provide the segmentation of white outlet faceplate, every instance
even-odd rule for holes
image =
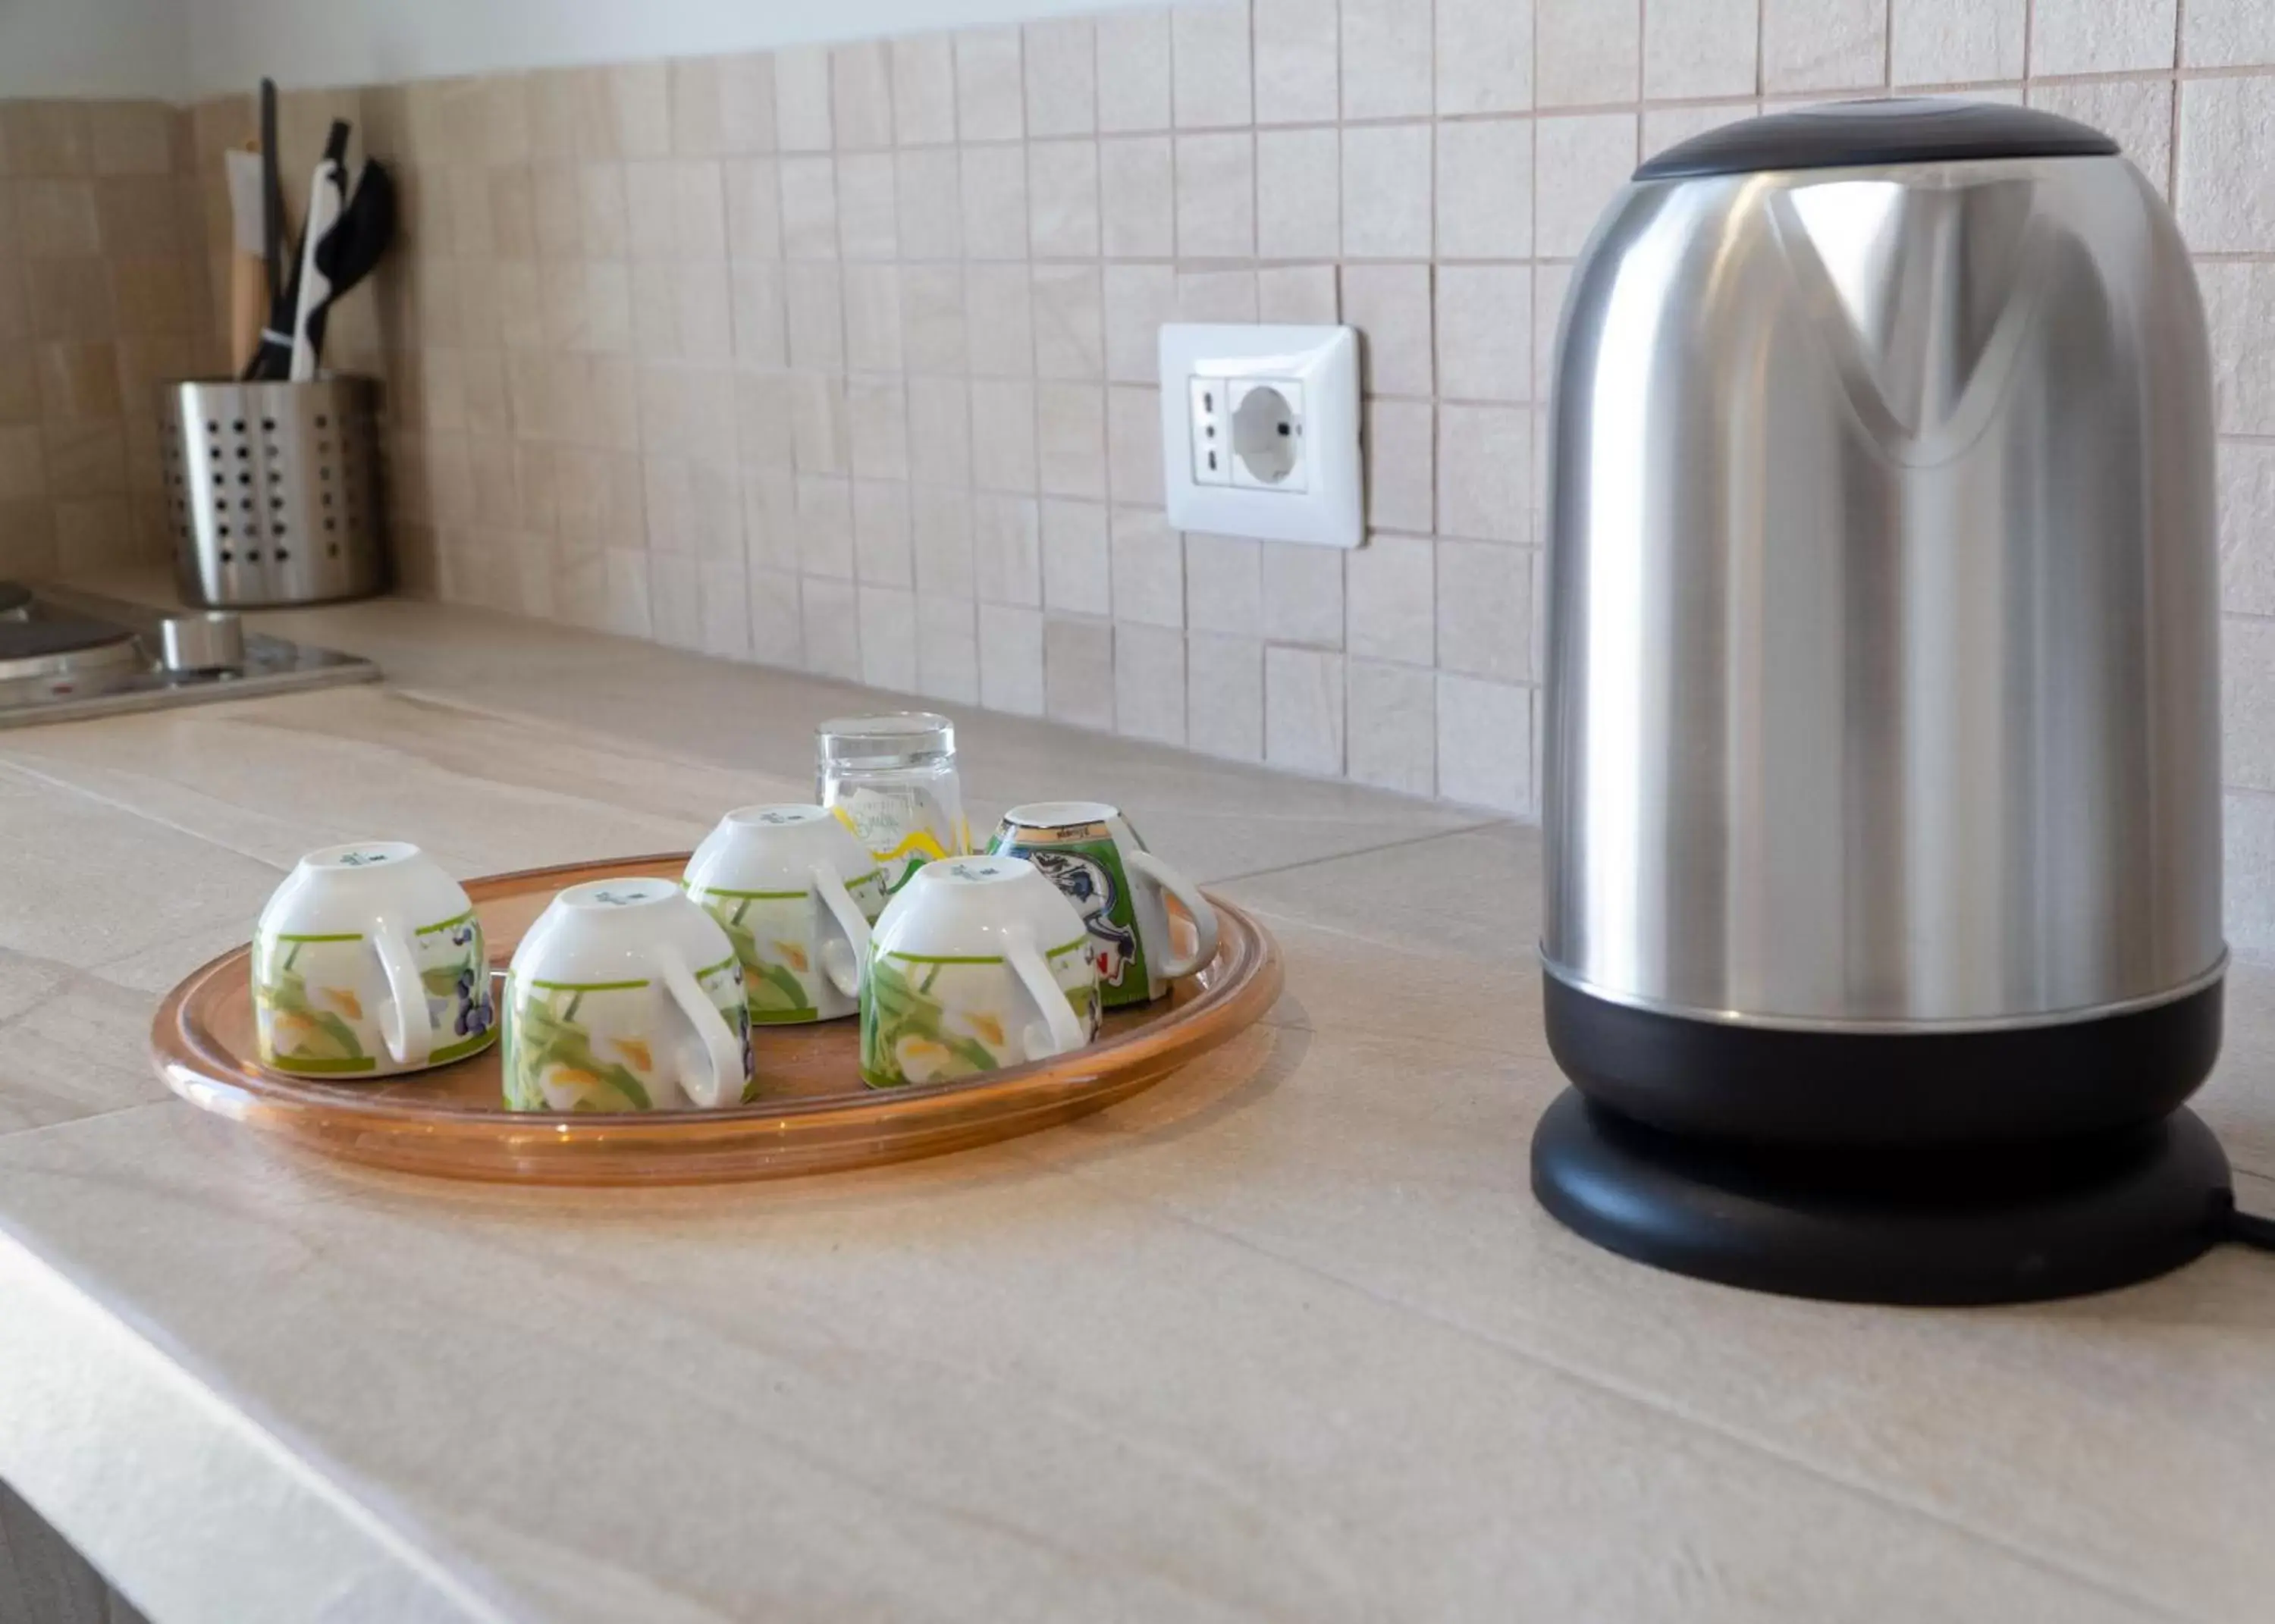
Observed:
[[[1159,343],[1166,506],[1170,525],[1177,529],[1355,548],[1364,539],[1357,335],[1347,326],[1163,324]]]

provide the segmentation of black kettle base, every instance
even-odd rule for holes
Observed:
[[[2209,1128],[2186,1108],[2148,1126],[2080,1138],[1961,1149],[1763,1147],[1676,1136],[1626,1119],[1568,1089],[1541,1117],[1531,1149],[1533,1191],[1553,1217],[1588,1240],[1635,1260],[1698,1278],[1794,1296],[1893,1304],[1958,1305],[2045,1300],[2105,1290],[2149,1279],[2191,1261],[2223,1237],[2233,1204],[2228,1163]]]

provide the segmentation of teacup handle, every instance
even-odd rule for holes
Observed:
[[[683,959],[667,951],[658,955],[658,965],[667,991],[694,1026],[707,1051],[707,1074],[682,1080],[682,1085],[699,1107],[713,1108],[739,1104],[747,1078],[744,1073],[741,1044],[724,1014],[704,992]],[[699,1086],[687,1087],[691,1080]]]
[[[1190,957],[1162,966],[1159,972],[1167,980],[1189,976],[1212,962],[1217,952],[1220,925],[1214,910],[1198,888],[1147,850],[1137,848],[1123,854],[1129,867],[1175,896],[1194,922],[1197,933],[1196,949]]]
[[[812,873],[816,893],[835,925],[844,951],[842,960],[830,951],[840,945],[835,939],[822,944],[819,957],[825,974],[844,997],[858,997],[862,966],[867,961],[871,926],[834,867],[826,864],[816,864]]]
[[[381,1033],[392,1059],[398,1066],[417,1067],[427,1064],[434,1046],[435,1030],[428,1011],[424,984],[411,941],[391,921],[374,920],[370,935],[389,987],[391,1008],[382,1016]]]
[[[1047,1059],[1078,1049],[1087,1042],[1088,1035],[1070,1001],[1052,973],[1044,956],[1028,936],[1017,935],[1007,941],[1006,959],[1038,1010],[1046,1029],[1050,1046],[1043,1053],[1029,1054],[1031,1060]]]

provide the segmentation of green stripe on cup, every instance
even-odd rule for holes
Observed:
[[[720,897],[739,900],[804,900],[813,895],[810,889],[789,890],[738,890],[711,887],[697,888],[690,887],[690,893],[698,898]]]
[[[273,937],[274,940],[295,943],[359,941],[365,939],[361,933],[279,933]]]
[[[525,985],[534,989],[582,993],[618,990],[635,990],[648,987],[652,984],[646,979],[625,980],[580,984],[537,979],[531,979]]]
[[[424,935],[441,932],[475,919],[476,910],[471,907],[458,915],[448,919],[416,928],[414,934]]]
[[[376,1065],[375,1058],[368,1056],[348,1058],[272,1056],[263,1062],[272,1069],[284,1072],[306,1075],[347,1074],[371,1071]]]
[[[430,1062],[435,1064],[448,1063],[477,1053],[496,1041],[497,1029],[494,1026],[476,1035],[435,1050],[430,1054]]]
[[[1001,964],[1006,961],[1000,956],[930,956],[908,953],[898,950],[887,950],[884,956],[911,963],[934,964]]]
[[[1086,934],[1062,945],[1046,949],[1045,957],[1054,957],[1083,948],[1086,946],[1088,939]]]

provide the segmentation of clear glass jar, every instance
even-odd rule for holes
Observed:
[[[838,813],[866,843],[881,865],[888,892],[897,892],[924,863],[971,850],[955,759],[953,723],[937,714],[908,712],[827,720],[816,728],[818,801]]]

